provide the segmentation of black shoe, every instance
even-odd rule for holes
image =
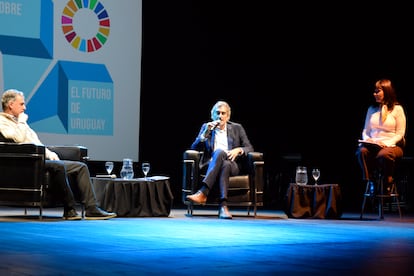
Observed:
[[[86,210],[85,219],[90,220],[103,220],[113,218],[117,216],[117,214],[112,212],[107,212],[103,210],[96,206],[92,206],[94,207],[88,207]]]
[[[82,218],[77,212],[74,208],[70,208],[72,209],[64,210],[63,219],[68,220],[81,220]]]

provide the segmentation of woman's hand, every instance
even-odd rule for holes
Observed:
[[[381,141],[377,141],[376,143],[381,147],[383,148],[388,147]]]

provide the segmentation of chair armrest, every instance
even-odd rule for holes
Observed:
[[[253,182],[251,186],[255,190],[256,194],[258,192],[263,192],[264,180],[264,160],[263,153],[261,152],[249,152],[248,155],[248,161],[251,181]]]
[[[57,153],[60,159],[64,160],[68,160],[85,162],[89,160],[88,154],[88,150],[85,146],[77,145],[51,145],[46,147],[48,148],[48,149]]]
[[[45,158],[45,146],[26,143],[0,143],[0,182],[1,198],[7,200],[24,202],[24,192],[22,197],[18,196],[12,199],[12,197],[8,197],[8,193],[14,191],[28,189],[35,193],[40,190],[43,182]]]
[[[186,195],[194,193],[198,189],[199,168],[199,164],[202,152],[195,150],[186,150],[183,154],[183,174],[182,181],[183,179],[182,186],[182,201],[187,202]]]
[[[249,174],[257,175],[256,174],[255,162],[264,161],[263,153],[261,152],[249,152],[247,155],[247,162]]]
[[[30,143],[16,143],[12,142],[12,143],[5,142],[0,142],[0,153],[5,154],[45,154],[45,146],[41,145],[38,145]]]
[[[182,191],[182,200],[183,202],[187,201],[186,196],[193,193],[194,191],[195,181],[194,168],[195,164],[194,160],[190,160],[186,159],[188,160],[183,160],[183,164]]]
[[[256,192],[263,192],[264,180],[264,161],[255,161],[254,164],[254,174],[253,176],[255,180],[254,180],[256,187]]]
[[[261,152],[250,152],[247,155],[250,163],[251,162],[258,161],[262,161],[264,160],[263,155],[263,153]]]
[[[183,155],[183,159],[185,160],[188,159],[196,161],[198,163],[202,154],[202,152],[195,150],[186,150]]]

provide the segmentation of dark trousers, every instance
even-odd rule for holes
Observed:
[[[374,180],[374,172],[379,171],[386,179],[389,177],[393,177],[395,168],[395,162],[403,157],[403,152],[402,148],[398,146],[392,147],[387,147],[383,148],[376,146],[368,146],[362,145],[357,148],[356,155],[360,166],[362,171],[362,176],[363,180]]]
[[[63,161],[57,160],[46,160],[45,165],[46,169],[50,175],[50,179],[51,183],[49,183],[51,191],[56,199],[62,200],[65,208],[73,208],[75,204],[75,200],[74,195],[70,186]]]
[[[234,161],[229,160],[225,151],[219,149],[212,154],[212,158],[208,165],[205,178],[203,179],[203,183],[211,190],[214,184],[218,181],[220,188],[220,193],[221,201],[223,202],[227,201],[228,190],[229,184],[229,177],[235,175],[239,174],[240,170],[238,164]]]
[[[56,191],[61,192],[61,198],[63,199],[65,207],[73,207],[75,203],[75,199],[73,191],[74,189],[79,193],[82,202],[86,208],[90,206],[96,206],[97,204],[95,194],[87,165],[85,163],[77,161],[61,160],[46,160],[46,167],[52,175],[53,184],[58,189],[53,189]]]

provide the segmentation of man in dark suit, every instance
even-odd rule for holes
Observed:
[[[219,218],[226,219],[232,219],[232,216],[227,207],[227,196],[230,176],[238,175],[242,168],[242,159],[246,157],[248,153],[254,150],[242,125],[230,121],[231,109],[228,103],[224,101],[217,101],[211,110],[211,121],[202,125],[199,133],[195,140],[191,145],[191,149],[202,151],[204,152],[200,164],[200,169],[207,172],[203,181],[203,185],[195,194],[187,196],[187,199],[195,203],[202,204],[206,203],[208,195],[214,184],[218,182],[220,187],[220,201]]]

